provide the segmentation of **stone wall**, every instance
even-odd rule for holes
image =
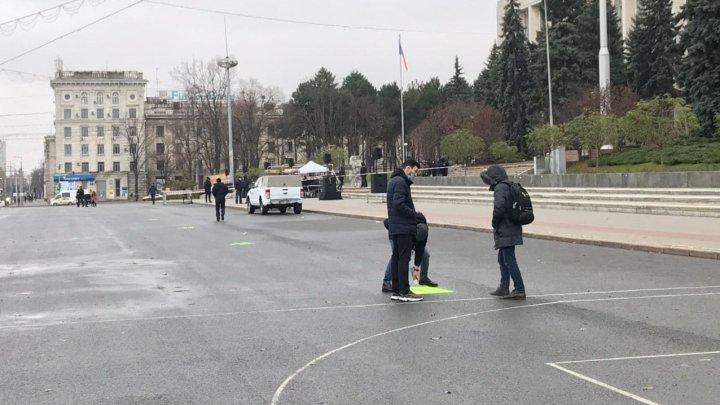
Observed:
[[[519,182],[525,187],[608,188],[720,188],[720,172],[664,172],[662,173],[632,173],[600,174],[532,175],[510,176],[511,180]],[[480,176],[469,176],[467,177],[418,177],[414,180],[416,185],[455,186],[485,186]]]

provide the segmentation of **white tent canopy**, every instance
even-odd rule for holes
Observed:
[[[324,173],[328,171],[327,167],[319,165],[313,161],[309,161],[309,162],[300,168],[299,171],[300,174],[320,173]]]

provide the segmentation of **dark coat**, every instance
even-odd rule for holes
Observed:
[[[157,193],[157,189],[155,185],[152,185],[149,190],[149,194],[152,196],[155,196]]]
[[[413,183],[401,169],[396,169],[393,173],[387,191],[388,223],[390,236],[399,235],[408,235],[415,236],[417,231],[417,215],[411,195],[410,187]]]
[[[515,224],[510,221],[508,213],[512,207],[512,199],[510,186],[507,182],[509,177],[506,172],[501,166],[493,165],[488,168],[482,175],[483,181],[490,186],[490,190],[494,192],[494,201],[492,221],[492,225],[494,232],[495,249],[519,245],[523,245],[522,226]]]
[[[227,186],[223,183],[216,183],[212,188],[212,193],[215,198],[216,201],[220,202],[225,201],[226,197],[226,196],[229,192],[229,190]]]
[[[204,185],[204,189],[206,193],[207,193],[211,192],[212,184],[209,179],[206,179],[203,185]]]

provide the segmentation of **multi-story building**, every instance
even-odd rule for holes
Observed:
[[[534,42],[536,40],[538,31],[542,30],[544,26],[544,17],[541,6],[544,0],[520,0],[521,17],[529,40]],[[623,37],[626,40],[633,27],[633,22],[638,10],[638,4],[640,0],[612,0],[612,4],[615,6],[621,21]],[[508,4],[508,0],[497,0],[497,43],[501,42],[502,24],[505,6]],[[676,14],[686,2],[688,0],[673,0],[673,10]]]
[[[137,134],[144,130],[144,95],[146,83],[141,72],[133,71],[63,71],[62,62],[58,60],[55,78],[50,82],[55,94],[55,135],[53,140],[46,140],[46,156],[50,153],[54,141],[55,160],[46,172],[53,174],[54,191],[61,187],[74,188],[80,185],[97,191],[99,199],[127,199],[134,190],[134,177],[131,173],[134,160]],[[144,195],[146,175],[142,174],[138,177],[142,183],[139,188]],[[51,196],[55,192],[45,194]]]
[[[0,141],[0,169],[5,170],[5,167],[7,163],[7,147],[5,141],[1,140]]]

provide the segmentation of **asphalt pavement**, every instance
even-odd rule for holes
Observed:
[[[390,254],[386,232],[379,221],[311,214],[250,215],[241,210],[229,210],[225,221],[216,223],[213,208],[205,205],[100,204],[97,208],[56,207],[0,209],[0,404],[438,404],[634,404],[715,404],[720,396],[720,271],[717,260],[676,256],[532,239],[517,250],[529,297],[526,301],[496,300],[488,296],[500,276],[490,234],[443,228],[430,229],[431,278],[454,293],[426,296],[424,303],[394,304],[380,290],[383,270]]]

